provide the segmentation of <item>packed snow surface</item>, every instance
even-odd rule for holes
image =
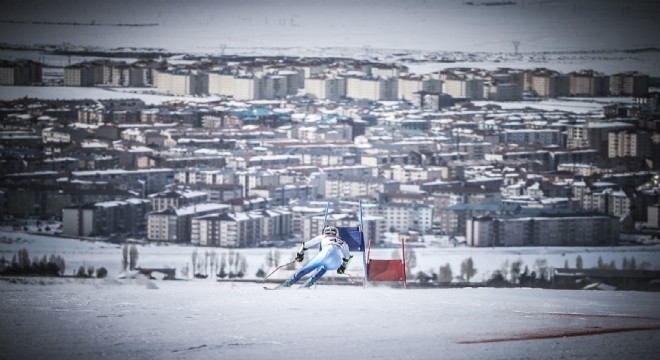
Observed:
[[[643,292],[567,291],[531,289],[408,289],[331,285],[319,285],[315,288],[265,291],[259,283],[223,283],[207,280],[186,281],[34,279],[34,284],[0,283],[0,306],[3,316],[0,327],[0,358],[7,359],[317,359],[558,359],[656,359],[660,349],[660,294]]]
[[[361,263],[355,260],[349,268],[353,281],[344,285],[323,283],[311,289],[262,290],[264,285],[272,286],[292,273],[284,268],[274,273],[268,284],[255,275],[265,262],[268,253],[281,252],[280,264],[289,261],[295,250],[291,248],[226,249],[177,246],[136,245],[139,252],[138,267],[174,267],[178,280],[148,279],[142,276],[122,278],[122,246],[98,241],[84,241],[8,231],[1,231],[0,254],[8,261],[20,248],[28,249],[31,258],[60,254],[66,261],[67,275],[82,266],[106,267],[110,273],[105,279],[47,278],[4,278],[0,283],[0,359],[210,359],[333,359],[349,357],[356,359],[544,359],[573,358],[592,359],[615,358],[655,359],[660,348],[660,293],[649,292],[480,288],[408,289],[385,287],[373,282],[363,289]],[[594,248],[525,248],[487,249],[431,247],[408,249],[416,253],[416,267],[411,270],[435,270],[447,262],[458,276],[461,260],[472,257],[477,271],[474,282],[486,279],[506,261],[522,260],[533,271],[540,263],[551,267],[573,266],[578,255],[583,258],[585,268],[594,267],[599,258],[620,266],[623,257],[635,257],[638,264],[646,262],[651,269],[657,269],[660,261],[658,245]],[[218,281],[212,273],[207,279],[193,279],[191,261],[193,251],[203,254],[208,251],[242,253],[248,264],[245,277],[239,281]],[[371,254],[375,258],[393,258],[393,249],[378,249]],[[191,269],[185,277],[182,268]]]

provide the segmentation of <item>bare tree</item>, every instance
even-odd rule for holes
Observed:
[[[197,249],[195,249],[192,254],[192,264],[193,274],[197,272],[197,270],[198,254]]]
[[[137,247],[134,243],[130,248],[130,270],[134,270],[137,264],[138,258],[139,256]]]
[[[477,273],[477,269],[474,268],[474,264],[472,259],[471,257],[466,259],[461,263],[461,276],[465,278],[469,282],[472,277]]]
[[[207,275],[208,273],[209,258],[210,256],[209,252],[206,250],[205,249],[204,268],[204,274]]]
[[[218,275],[221,278],[223,278],[227,276],[226,270],[227,262],[227,255],[226,253],[222,253],[221,255],[220,264],[220,269]]]
[[[124,271],[126,271],[128,267],[128,244],[124,244],[122,251],[122,267]]]
[[[519,280],[522,267],[522,260],[518,260],[514,261],[511,265],[511,280],[513,284],[517,284]]]
[[[281,254],[278,248],[274,252],[273,261],[274,259],[274,267],[275,267],[279,266]]]

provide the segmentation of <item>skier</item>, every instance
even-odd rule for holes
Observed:
[[[313,286],[327,271],[336,269],[338,274],[343,274],[352,258],[348,246],[338,235],[338,229],[333,226],[324,227],[323,234],[302,243],[296,255],[295,261],[303,262],[305,251],[321,242],[321,251],[317,254],[304,266],[295,273],[291,277],[278,287],[289,287],[295,283],[308,273],[315,271],[312,275],[301,287],[303,288]]]

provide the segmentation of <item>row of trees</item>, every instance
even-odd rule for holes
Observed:
[[[44,255],[41,258],[35,257],[31,259],[28,250],[24,248],[18,251],[12,258],[10,262],[7,262],[4,256],[0,257],[0,275],[25,275],[48,276],[64,276],[66,267],[64,258],[58,255],[52,255],[48,256]],[[96,269],[92,266],[86,267],[82,264],[74,275],[78,277],[92,277],[95,275],[99,278],[107,277],[107,270],[103,267]]]
[[[30,275],[53,276],[59,276],[64,275],[65,267],[65,262],[63,258],[58,255],[52,255],[48,258],[45,254],[41,259],[35,257],[31,260],[27,249],[23,248],[18,253],[13,256],[11,261],[7,266],[7,262],[3,255],[0,259],[0,274],[5,275]]]
[[[553,271],[552,267],[548,266],[546,259],[539,258],[535,260],[532,270],[519,259],[511,262],[508,260],[503,263],[500,268],[490,273],[484,274],[482,281],[491,284],[501,284],[529,286],[528,285],[547,283],[551,280]],[[435,282],[448,284],[455,280],[470,282],[477,272],[471,257],[461,261],[460,274],[455,277],[450,264],[441,265],[437,273],[431,270],[427,272],[421,271],[417,272],[415,278],[420,282],[424,283]],[[646,261],[644,261],[638,265],[634,257],[629,258],[623,257],[621,267],[622,270],[650,270],[651,264]],[[599,257],[596,266],[593,268],[616,270],[617,266],[614,260],[607,262],[603,261],[602,257]],[[409,273],[416,264],[414,252],[410,251],[411,257],[406,254],[406,266]],[[582,257],[578,255],[575,261],[575,268],[583,270],[584,264]],[[569,268],[568,260],[565,260],[564,268]],[[485,276],[486,274],[491,275],[486,280]]]
[[[193,276],[197,278],[204,278],[208,277],[209,273],[213,274],[219,278],[240,278],[244,277],[248,266],[246,257],[239,252],[232,249],[225,253],[218,254],[217,252],[205,250],[201,255],[196,248],[191,255]],[[188,278],[190,269],[187,266],[182,269],[182,275]]]

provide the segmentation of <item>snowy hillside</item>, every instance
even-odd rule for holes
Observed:
[[[36,278],[35,284],[27,285],[0,282],[0,310],[4,314],[0,326],[0,358],[17,359],[326,359],[656,359],[660,349],[660,297],[659,293],[637,292],[561,291],[533,289],[458,289],[410,290],[329,285],[303,290],[263,291],[260,284],[238,284],[194,281],[96,280],[45,279],[41,286]]]
[[[541,1],[523,0],[507,6],[476,6],[483,2],[450,1],[401,0],[284,0],[214,1],[210,0],[166,1],[90,0],[65,3],[36,0],[31,2],[7,1],[0,19],[0,43],[16,45],[47,45],[68,48],[136,50],[148,49],[199,54],[285,55],[294,56],[340,56],[404,62],[419,74],[454,66],[479,67],[489,69],[497,67],[529,68],[545,66],[561,72],[594,69],[609,74],[623,71],[636,70],[660,77],[659,42],[656,34],[660,32],[660,4],[652,1]],[[9,59],[34,56],[56,66],[81,59],[54,58],[47,55],[4,50],[0,56]],[[431,59],[449,59],[450,63],[435,62]],[[146,25],[142,26],[118,26],[121,24]]]

